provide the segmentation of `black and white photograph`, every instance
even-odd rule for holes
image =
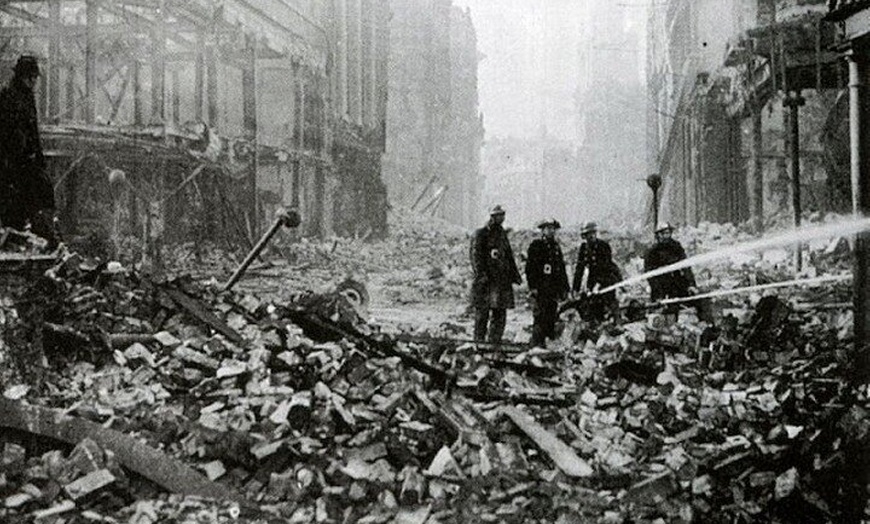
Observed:
[[[17,524],[861,524],[870,523],[870,0],[0,0],[0,523]]]

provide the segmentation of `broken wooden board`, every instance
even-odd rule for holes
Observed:
[[[337,323],[300,309],[288,308],[284,310],[289,318],[309,336],[318,341],[337,341],[346,339],[358,345],[359,349],[366,349],[370,352],[376,352],[389,357],[398,357],[405,366],[430,376],[438,387],[447,389],[457,382],[454,374],[427,362],[405,351],[396,349],[394,342],[377,338],[360,333],[353,328],[344,327]]]
[[[483,415],[478,412],[474,406],[460,397],[447,397],[439,392],[425,392],[418,390],[413,394],[427,410],[434,415],[452,432],[455,437],[460,437],[465,441],[480,447],[492,444],[486,434],[485,429],[487,422]]]
[[[230,341],[236,344],[243,344],[244,341],[240,334],[231,328],[224,322],[219,319],[215,314],[209,311],[198,301],[192,298],[180,290],[165,288],[162,290],[177,304],[186,312],[199,321],[210,327],[225,337]]]
[[[464,345],[470,344],[475,346],[475,350],[479,351],[484,350],[490,350],[501,353],[507,350],[513,349],[518,350],[524,350],[528,349],[528,343],[517,343],[504,341],[496,343],[459,338],[437,337],[401,333],[390,338],[400,342],[406,342],[422,344],[441,344],[448,345],[454,348]]]
[[[117,480],[108,469],[99,469],[84,476],[68,484],[64,488],[72,500],[76,501],[93,493],[113,484]]]
[[[252,505],[239,494],[220,484],[210,482],[192,468],[124,434],[87,420],[69,416],[58,410],[38,407],[0,398],[0,427],[16,429],[74,445],[87,437],[114,454],[122,465],[152,481],[171,492],[191,496],[231,500],[247,505]]]
[[[515,407],[510,406],[501,408],[501,412],[505,415],[543,451],[550,457],[558,468],[570,477],[588,477],[593,474],[593,470],[589,464],[578,456],[570,447],[540,425],[529,415]]]
[[[552,394],[548,391],[541,390],[540,393],[517,392],[511,391],[493,391],[483,390],[478,387],[458,387],[457,389],[464,396],[469,399],[479,402],[510,402],[516,404],[568,407],[574,405],[576,401],[572,398]]]

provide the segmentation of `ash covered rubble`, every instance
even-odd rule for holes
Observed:
[[[263,294],[226,293],[184,277],[159,282],[115,264],[98,264],[66,252],[48,267],[16,268],[17,279],[8,278],[4,308],[4,389],[0,405],[0,520],[7,522],[396,522],[400,523],[475,522],[857,522],[866,515],[869,431],[867,386],[855,380],[847,349],[851,336],[848,310],[813,306],[846,300],[849,290],[841,284],[825,292],[791,291],[786,299],[720,300],[724,321],[713,332],[686,311],[676,319],[652,313],[634,322],[591,326],[567,317],[561,338],[547,350],[513,343],[493,348],[455,340],[463,326],[388,335],[366,321],[356,305],[339,293],[288,293],[276,303]],[[744,281],[761,266],[717,266],[709,276],[714,282]],[[397,242],[378,244],[387,262],[409,256]],[[37,310],[19,316],[23,297],[39,297]],[[29,336],[29,353],[16,353],[14,337]],[[431,267],[453,264],[449,251]]]

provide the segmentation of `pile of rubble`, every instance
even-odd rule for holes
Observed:
[[[819,295],[796,293],[789,304],[772,298],[724,304],[724,321],[714,330],[684,312],[676,319],[655,314],[631,324],[594,326],[568,316],[561,339],[549,349],[465,344],[441,337],[461,330],[385,335],[341,294],[286,291],[276,300],[261,294],[221,293],[188,277],[158,282],[114,264],[95,264],[69,253],[4,301],[2,366],[9,366],[17,336],[31,336],[29,357],[4,384],[0,407],[0,515],[2,522],[126,522],[209,521],[409,523],[466,522],[770,522],[848,522],[866,518],[870,389],[850,379],[850,313],[843,308],[819,309]],[[394,238],[393,271],[405,256],[426,257],[426,247],[414,249]],[[458,237],[437,256],[456,257],[466,249],[466,239]],[[831,303],[848,298],[847,287],[829,289]]]
[[[142,498],[142,477],[160,487],[190,495],[220,496],[240,502],[238,510],[258,504],[274,515],[300,522],[338,520],[345,511],[392,518],[409,504],[445,501],[455,484],[438,478],[454,465],[450,446],[461,441],[460,432],[471,431],[463,418],[474,406],[441,394],[457,384],[454,375],[419,356],[417,350],[373,334],[344,296],[304,294],[285,305],[265,304],[250,296],[221,296],[185,280],[156,283],[115,267],[93,267],[71,254],[46,273],[38,283],[41,302],[48,307],[41,311],[44,354],[51,366],[35,386],[22,383],[4,388],[2,426],[28,435],[3,442],[3,518],[72,518],[58,515],[122,516],[129,502]],[[162,521],[180,509],[164,500],[137,509],[136,521]],[[46,451],[47,442],[26,450],[34,435],[76,446]],[[195,464],[211,482],[220,479],[230,490],[200,480],[178,459]],[[34,320],[35,316],[10,320],[10,324]],[[441,485],[441,496],[431,497],[436,485]]]

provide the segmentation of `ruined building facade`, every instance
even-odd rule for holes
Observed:
[[[389,8],[386,0],[265,0],[256,3],[231,0],[149,0],[121,3],[96,0],[5,1],[0,8],[0,36],[6,44],[1,58],[5,75],[20,53],[36,54],[44,73],[37,92],[45,145],[58,192],[59,212],[68,237],[103,228],[114,236],[143,236],[156,241],[213,241],[244,249],[271,221],[277,207],[298,207],[303,215],[302,234],[376,236],[386,232],[386,191],[380,176],[386,121]],[[108,189],[104,173],[116,168],[126,172],[126,184]]]
[[[647,129],[648,170],[663,175],[661,218],[680,224],[751,220],[758,229],[775,216],[791,215],[798,224],[803,214],[847,210],[849,204],[847,107],[843,96],[848,77],[844,62],[833,49],[833,27],[823,20],[826,10],[825,0],[671,0],[649,10],[647,53],[648,102]]]
[[[479,220],[480,196],[483,182],[480,173],[480,154],[483,138],[483,128],[478,106],[477,76],[479,59],[476,36],[469,11],[453,6],[450,0],[391,0],[391,51],[389,65],[389,89],[387,138],[384,174],[391,205],[411,208],[469,227]]]

